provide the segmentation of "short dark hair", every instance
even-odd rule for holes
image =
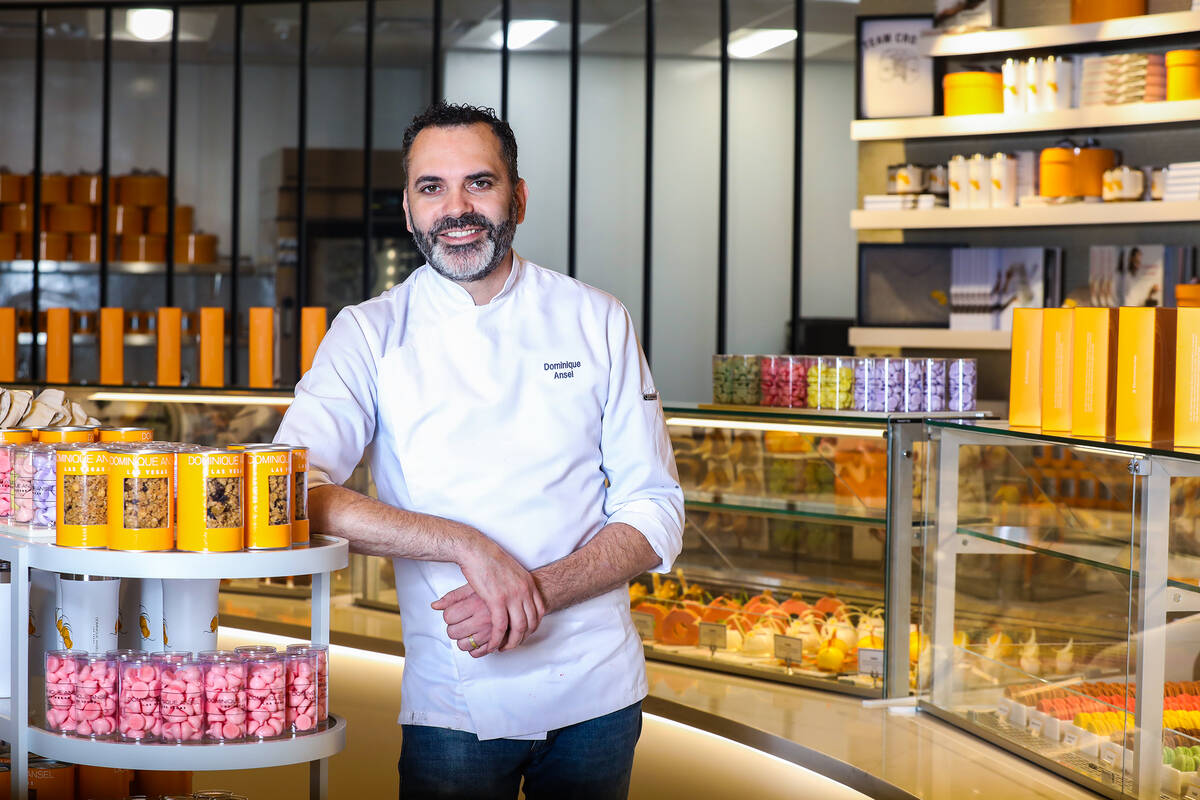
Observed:
[[[463,104],[453,104],[439,100],[414,117],[404,133],[401,152],[407,185],[410,153],[414,140],[421,131],[430,127],[444,128],[466,126],[482,123],[488,126],[497,137],[510,181],[515,186],[519,179],[517,163],[517,143],[510,125],[498,117],[494,109]]]

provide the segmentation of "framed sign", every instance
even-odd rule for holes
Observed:
[[[929,15],[893,15],[889,16],[863,16],[857,18],[857,117],[861,119],[895,117],[932,116],[934,112],[934,72],[933,59],[919,53],[918,42],[921,35],[933,29],[933,17]]]

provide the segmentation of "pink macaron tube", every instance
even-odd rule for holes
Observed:
[[[80,653],[68,650],[53,650],[47,652],[45,656],[46,704],[46,727],[49,731],[61,733],[72,733],[76,727],[71,713],[75,698],[76,684],[76,658]]]
[[[286,687],[284,657],[280,655],[258,655],[247,658],[245,662],[246,674],[246,706],[247,712],[246,733],[248,739],[267,739],[278,738],[286,733]]]
[[[200,657],[203,667],[204,701],[204,724],[203,739],[208,742],[234,742],[243,740],[246,736],[247,721],[245,675],[246,669],[242,656],[234,651],[206,651]]]
[[[315,653],[303,651],[288,653],[285,658],[286,674],[286,718],[287,728],[294,734],[298,735],[311,733],[317,730],[317,686],[318,680],[317,657]]]
[[[189,743],[202,741],[204,732],[204,687],[201,661],[190,658],[183,660],[170,660],[164,663],[160,661],[161,688],[160,703],[162,722],[161,741],[172,743]]]
[[[311,654],[316,657],[317,678],[316,685],[316,729],[321,731],[328,723],[328,684],[329,646],[324,644],[294,644],[288,646],[287,653],[292,654],[296,653]]]
[[[121,740],[132,742],[149,742],[158,741],[162,731],[162,722],[160,702],[161,690],[161,665],[148,654],[140,653],[119,662],[118,730]]]
[[[76,685],[71,714],[74,725],[73,735],[84,738],[103,740],[115,738],[117,734],[118,673],[116,661],[106,655],[81,655],[74,657],[76,672]]]

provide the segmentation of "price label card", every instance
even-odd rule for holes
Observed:
[[[774,652],[776,658],[800,663],[803,659],[803,639],[776,634],[774,641]]]
[[[1035,737],[1041,736],[1043,725],[1043,719],[1030,719],[1028,727],[1028,731]]]
[[[1200,800],[1200,785],[1189,783],[1182,795],[1183,800]]]
[[[644,612],[631,612],[631,616],[635,627],[640,637],[644,640],[651,640],[655,638],[655,618],[652,614]]]
[[[1079,738],[1078,732],[1075,730],[1068,730],[1063,736],[1062,742],[1065,746],[1072,747],[1078,744]]]
[[[723,623],[718,623],[698,622],[699,632],[699,638],[698,643],[700,647],[705,647],[723,649],[727,648],[727,629]]]
[[[884,651],[881,649],[872,649],[860,648],[858,651],[858,671],[863,674],[875,677],[882,676],[884,669]]]
[[[1116,763],[1120,754],[1120,750],[1114,743],[1107,743],[1101,748],[1100,755],[1100,760],[1103,765],[1108,768],[1112,768]]]

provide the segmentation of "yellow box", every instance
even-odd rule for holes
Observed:
[[[1119,310],[1117,400],[1115,438],[1143,442],[1168,440],[1172,438],[1174,419],[1172,404],[1174,400],[1176,329],[1176,309],[1141,307],[1124,307]]]
[[[1072,370],[1074,309],[1053,308],[1044,310],[1042,326],[1042,418],[1041,425],[1044,430],[1067,431],[1071,429],[1073,375]]]
[[[1115,398],[1118,315],[1117,308],[1076,308],[1074,321],[1073,388],[1071,431],[1074,435],[1105,437],[1113,435],[1116,409]]]
[[[1021,427],[1040,427],[1042,422],[1042,351],[1043,309],[1014,309],[1013,320],[1009,412],[1010,425]]]
[[[1175,445],[1179,447],[1200,447],[1200,308],[1179,308],[1177,312],[1177,335],[1175,385],[1174,435]]]

